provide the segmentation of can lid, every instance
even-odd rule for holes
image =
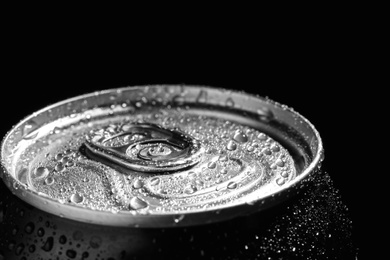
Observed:
[[[207,87],[191,86],[163,85],[119,88],[83,95],[54,104],[39,111],[21,121],[3,138],[1,154],[4,181],[14,194],[35,207],[54,214],[74,220],[103,225],[142,227],[163,227],[196,225],[224,220],[262,210],[284,200],[298,191],[313,172],[318,168],[323,156],[322,142],[318,133],[310,122],[292,109],[271,100],[241,92]]]

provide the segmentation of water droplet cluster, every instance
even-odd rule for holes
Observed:
[[[270,194],[290,181],[296,174],[293,159],[280,144],[259,130],[227,120],[192,112],[190,108],[148,107],[144,101],[141,109],[130,114],[106,117],[102,117],[95,121],[81,122],[43,136],[33,142],[20,157],[19,180],[35,191],[45,194],[61,203],[97,210],[109,211],[115,213],[122,211],[145,214],[177,212],[219,207],[232,201],[242,199],[255,193],[258,198]],[[90,155],[84,145],[88,142],[99,147],[100,152],[112,157],[98,158]],[[199,93],[199,103],[207,99],[207,93]],[[226,100],[226,106],[235,106],[232,100]],[[126,166],[136,164],[137,168]],[[111,163],[106,163],[112,158]],[[124,163],[118,163],[122,159]]]

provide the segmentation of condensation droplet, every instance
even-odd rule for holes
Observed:
[[[39,228],[37,231],[37,235],[40,237],[43,237],[45,233],[44,229],[43,228]]]
[[[22,243],[18,245],[15,250],[15,254],[17,255],[21,255],[21,254],[23,251],[25,247],[23,243]]]
[[[279,152],[280,151],[280,147],[278,145],[274,144],[271,146],[271,150],[274,152]]]
[[[146,202],[141,199],[137,197],[134,197],[130,199],[129,208],[135,210],[137,210],[142,209],[147,207],[149,205]]]
[[[144,185],[143,181],[140,179],[136,179],[133,184],[133,188],[138,189],[143,187]]]
[[[56,164],[55,169],[57,172],[62,172],[60,171],[64,170],[65,166],[64,168],[64,165],[60,162]]]
[[[62,159],[63,158],[63,154],[61,153],[59,153],[55,155],[55,159],[58,161]]]
[[[233,141],[229,141],[226,148],[231,151],[236,150],[237,146],[235,142]]]
[[[219,161],[224,162],[228,161],[228,157],[225,155],[219,157]]]
[[[78,204],[83,202],[84,198],[84,197],[77,193],[73,194],[72,194],[70,198],[70,200],[74,203]]]
[[[207,92],[205,90],[201,90],[198,95],[196,101],[199,103],[206,103],[207,101]]]
[[[54,242],[54,238],[52,237],[48,237],[46,241],[45,240],[45,244],[41,247],[42,249],[43,250],[47,252],[51,251],[53,247]]]
[[[38,133],[39,132],[34,130],[36,130],[38,125],[35,121],[31,120],[23,127],[23,134],[22,132],[23,138],[24,140],[28,140],[32,139],[36,137]]]
[[[277,159],[275,163],[277,166],[282,167],[286,164],[280,159]]]
[[[230,97],[226,99],[225,104],[225,105],[229,107],[233,107],[235,103],[234,102],[232,98]]]
[[[216,168],[216,162],[212,161],[213,162],[209,162],[207,166],[209,169],[213,169]]]
[[[62,235],[59,237],[59,242],[60,244],[64,244],[68,241],[67,240],[66,236]]]
[[[229,182],[227,186],[228,189],[236,189],[238,185],[237,184],[236,182]]]
[[[48,185],[52,185],[55,181],[56,180],[52,177],[47,177],[45,180],[45,184]]]
[[[257,108],[257,113],[260,117],[260,119],[265,120],[270,120],[274,118],[274,114],[273,114],[272,110],[267,107]]]
[[[290,174],[286,171],[282,171],[280,174],[282,177],[287,178],[289,175]]]
[[[36,248],[37,247],[33,244],[29,246],[28,251],[31,253],[35,252]]]
[[[69,249],[66,251],[66,256],[72,259],[73,259],[77,256],[77,252],[75,250]]]
[[[160,182],[160,178],[159,177],[155,177],[150,180],[150,185],[155,186],[159,184]]]
[[[189,186],[184,189],[184,193],[188,194],[189,195],[194,193],[198,190],[197,189],[195,186],[191,185],[192,186]]]
[[[272,154],[271,150],[267,148],[264,148],[262,151],[263,154],[270,155]]]
[[[236,141],[240,143],[244,143],[248,141],[248,138],[246,134],[242,132],[236,132],[233,138]]]
[[[27,234],[31,234],[34,230],[35,226],[34,223],[30,222],[27,224],[26,225],[24,230]]]
[[[279,177],[276,181],[276,182],[279,186],[283,185],[286,181],[286,179],[282,177]]]
[[[177,223],[181,222],[185,217],[185,215],[178,215],[174,217],[174,222]]]
[[[27,181],[27,177],[28,169],[26,168],[21,168],[18,173],[17,175],[17,179],[22,183],[25,183],[26,185]]]
[[[33,177],[39,179],[45,178],[49,173],[50,172],[48,168],[44,167],[37,167],[34,172],[34,173]]]

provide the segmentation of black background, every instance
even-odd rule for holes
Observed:
[[[360,249],[365,242],[363,231],[365,225],[361,205],[365,196],[362,192],[366,185],[364,179],[365,173],[362,166],[364,154],[367,150],[361,147],[362,143],[368,142],[365,130],[370,111],[367,102],[360,101],[370,99],[369,75],[365,68],[364,59],[356,42],[350,39],[346,30],[329,34],[315,33],[308,37],[303,33],[292,38],[288,35],[275,39],[271,36],[255,41],[257,32],[249,32],[250,37],[230,35],[228,30],[224,37],[219,36],[219,28],[209,34],[203,35],[189,33],[185,36],[172,37],[160,32],[152,35],[145,40],[143,36],[134,37],[129,31],[122,32],[120,36],[129,36],[130,40],[101,34],[97,30],[91,39],[88,30],[75,34],[69,31],[52,34],[51,31],[38,34],[33,30],[13,32],[3,53],[6,58],[3,61],[0,110],[2,114],[0,133],[1,137],[24,117],[45,106],[78,95],[103,89],[137,85],[156,84],[195,84],[242,90],[268,97],[274,100],[292,107],[311,121],[320,133],[323,139],[325,150],[324,169],[329,172],[335,184],[340,190],[343,199],[350,211],[353,223],[355,243]]]

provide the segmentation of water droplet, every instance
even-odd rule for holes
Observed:
[[[28,251],[31,253],[35,252],[36,248],[37,247],[33,244],[29,246]]]
[[[31,234],[34,230],[35,226],[34,223],[30,222],[27,224],[26,225],[24,230],[27,234]]]
[[[196,100],[199,103],[206,103],[207,101],[207,92],[205,90],[201,90],[198,95],[198,96]]]
[[[67,161],[65,165],[68,167],[70,167],[74,165],[74,162],[72,160],[68,160],[70,161]]]
[[[73,153],[74,152],[70,149],[68,149],[64,151],[64,154],[69,155]]]
[[[43,228],[39,228],[37,231],[37,235],[40,237],[43,237],[45,233],[44,229]]]
[[[85,183],[90,181],[88,177],[84,177],[84,178],[81,180]]]
[[[224,162],[228,161],[228,157],[225,155],[219,157],[219,161]]]
[[[231,151],[236,150],[237,146],[235,142],[233,141],[229,141],[226,148]]]
[[[274,114],[273,114],[272,110],[267,107],[261,107],[263,108],[258,108],[257,111],[258,116],[259,114],[260,119],[268,121],[274,118]]]
[[[18,232],[18,228],[16,227],[15,226],[12,230],[12,235],[16,235]]]
[[[191,171],[189,172],[188,173],[188,178],[192,179],[196,177],[196,172],[192,171]]]
[[[174,221],[175,223],[179,223],[181,221],[185,218],[185,215],[178,215],[174,217]]]
[[[279,177],[276,181],[276,182],[279,186],[283,185],[286,181],[286,179],[281,177]]]
[[[52,251],[53,245],[54,240],[53,237],[48,237],[46,241],[45,240],[45,244],[41,247],[42,249],[43,250],[47,252],[49,252],[51,249]]]
[[[275,163],[277,166],[282,167],[286,164],[280,159],[277,159]]]
[[[84,260],[89,257],[89,253],[87,252],[83,252],[82,255],[82,260]]]
[[[8,248],[11,252],[15,247],[15,242],[11,241],[8,245]]]
[[[232,98],[230,97],[226,99],[225,104],[225,105],[229,107],[233,107],[235,103],[234,102]]]
[[[280,151],[280,147],[278,145],[274,144],[271,146],[271,150],[274,152],[279,152]]]
[[[65,166],[64,168],[64,165],[60,162],[56,164],[55,169],[57,172],[62,172],[60,171],[64,170]]]
[[[23,168],[20,169],[17,175],[17,179],[22,183],[26,184],[27,182],[27,177],[28,169],[23,167]]]
[[[20,255],[24,249],[25,247],[23,243],[20,244],[16,247],[15,252],[16,255]]]
[[[226,168],[222,168],[224,169],[221,169],[220,173],[224,175],[227,174],[228,170]]]
[[[77,193],[73,194],[72,194],[70,198],[71,202],[78,204],[83,202],[84,198],[83,196]]]
[[[69,162],[70,158],[68,156],[64,156],[65,157],[62,157],[61,161],[63,164],[67,164],[65,163]]]
[[[61,153],[59,153],[55,155],[55,159],[58,161],[62,159],[63,158],[63,154]]]
[[[160,182],[160,178],[158,177],[153,177],[150,181],[150,185],[155,186],[159,184]]]
[[[60,244],[64,244],[68,241],[67,240],[66,236],[62,235],[59,237],[59,242]]]
[[[246,134],[242,132],[236,132],[233,138],[236,141],[242,143],[244,143],[248,141],[248,138]]]
[[[39,179],[45,178],[49,173],[50,172],[48,168],[44,167],[37,167],[34,172],[34,173],[33,177]]]
[[[209,169],[213,169],[216,168],[216,162],[212,161],[213,162],[209,162],[207,166]]]
[[[133,197],[130,199],[129,208],[133,210],[137,210],[142,209],[147,207],[149,205],[146,202],[141,199],[137,197]]]
[[[136,179],[133,184],[133,188],[138,189],[143,187],[144,185],[143,181],[140,179]]]
[[[237,183],[235,182],[229,182],[227,186],[228,189],[236,189],[237,187]]]
[[[23,133],[22,131],[23,139],[28,140],[32,139],[36,137],[38,133],[39,132],[34,130],[36,130],[38,125],[35,121],[31,120],[23,127]]]
[[[45,184],[48,185],[52,185],[55,181],[56,180],[52,177],[47,177],[45,180]]]
[[[189,195],[194,193],[198,190],[197,189],[195,186],[191,185],[189,186],[184,189],[184,193],[188,194]]]
[[[287,178],[289,175],[290,174],[286,171],[282,171],[280,174],[282,177]]]
[[[272,153],[270,149],[266,148],[265,147],[262,151],[262,153],[263,153],[267,155],[271,155]]]
[[[196,181],[195,179],[195,184],[199,186],[203,186],[204,184],[205,183],[201,180],[197,179]]]
[[[71,249],[68,249],[66,252],[66,256],[67,256],[72,259],[73,259],[77,256],[77,252]]]
[[[260,133],[258,136],[258,139],[262,141],[264,141],[268,138],[267,137],[264,133]]]

